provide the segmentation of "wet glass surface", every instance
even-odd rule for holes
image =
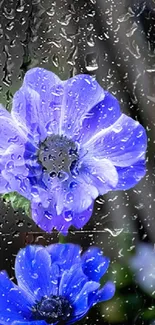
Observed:
[[[112,264],[107,277],[115,279],[117,286],[117,294],[112,300],[94,307],[80,323],[85,324],[150,324],[155,318],[154,304],[155,300],[141,289],[135,281],[129,266],[130,255],[133,255],[139,241],[155,244],[155,178],[154,155],[155,130],[155,1],[125,0],[120,1],[106,0],[91,0],[87,1],[81,0],[0,0],[0,101],[10,112],[14,93],[20,88],[25,73],[31,68],[39,66],[54,72],[62,79],[66,79],[80,73],[86,73],[96,77],[101,86],[112,93],[119,101],[123,112],[137,120],[145,127],[148,137],[147,166],[147,174],[134,188],[127,191],[111,192],[96,199],[93,215],[87,225],[81,230],[70,229],[67,239],[69,242],[78,243],[85,249],[91,245],[96,245],[102,248],[105,254],[111,258]],[[10,276],[14,278],[14,259],[19,249],[33,243],[45,245],[58,242],[58,233],[47,234],[37,227],[34,222],[21,211],[14,211],[12,207],[1,198],[0,207],[0,268],[7,270]]]

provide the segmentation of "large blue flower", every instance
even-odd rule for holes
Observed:
[[[28,246],[24,249],[21,249],[16,258],[15,265],[15,273],[18,285],[15,285],[8,277],[5,271],[0,272],[0,325],[35,325],[58,324],[71,324],[84,317],[91,307],[98,303],[112,298],[115,291],[115,287],[113,283],[109,281],[101,288],[99,281],[106,271],[109,265],[109,259],[101,254],[103,253],[96,247],[92,247],[82,254],[79,246],[72,244],[54,244],[45,248],[41,246]]]
[[[122,113],[117,100],[110,94],[102,89],[98,83],[90,75],[78,75],[66,81],[62,81],[53,73],[40,68],[35,68],[28,71],[25,76],[22,87],[14,94],[12,110],[10,115],[3,107],[0,107],[0,193],[15,191],[22,195],[31,201],[32,217],[37,224],[45,231],[50,232],[54,227],[59,231],[65,233],[71,225],[77,228],[84,226],[89,219],[92,213],[94,199],[112,190],[124,190],[132,187],[145,175],[145,153],[147,144],[146,133],[143,127],[136,121]]]

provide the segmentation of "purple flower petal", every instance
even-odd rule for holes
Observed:
[[[4,168],[2,164],[0,162],[0,193],[2,194],[7,192],[8,190],[9,192],[8,185],[9,185],[7,180],[2,176],[2,172],[3,168]]]
[[[44,207],[48,207],[49,203],[49,196],[48,189],[45,185],[41,177],[41,180],[39,176],[37,179],[37,177],[33,179],[33,176],[30,180],[31,184],[31,200],[34,202],[38,203],[42,200],[44,204]]]
[[[81,314],[81,318],[84,314],[86,314],[89,309],[89,303],[88,298],[90,293],[95,292],[99,288],[100,284],[96,282],[92,281],[88,281],[83,287],[81,291],[77,296],[73,304],[75,311],[74,313],[75,315],[80,317]]]
[[[81,212],[82,213],[78,213],[74,212],[74,218],[73,216],[72,224],[75,228],[79,229],[83,227],[89,220],[92,214],[93,210],[94,203],[92,203],[86,210]]]
[[[83,179],[87,185],[88,186],[92,185],[98,189],[99,194],[102,195],[113,189],[117,186],[118,180],[118,175],[117,170],[111,161],[107,159],[97,159],[93,157],[91,157],[88,153],[83,159],[83,165],[82,163],[81,171]]]
[[[62,81],[60,80],[58,76],[50,71],[46,70],[42,68],[36,67],[27,71],[24,78],[24,83],[23,81],[24,86],[28,87],[33,90],[37,92],[41,98],[42,104],[46,104],[47,102],[47,105],[43,106],[44,108],[43,112],[42,113],[42,119],[43,123],[46,123],[47,116],[51,115],[50,114],[48,104],[49,96],[50,98],[51,88],[54,86],[58,84],[61,84]]]
[[[38,144],[40,140],[41,141],[44,141],[47,136],[47,131],[44,124],[42,119],[41,102],[40,95],[35,91],[27,87],[27,88],[23,86],[21,89],[16,92],[13,98],[13,104],[11,114],[17,123],[24,129],[28,130],[32,137],[33,135],[34,142]]]
[[[97,302],[102,302],[110,299],[114,296],[115,292],[115,286],[113,282],[108,281],[103,287],[103,288],[98,291],[96,296],[97,300]]]
[[[3,178],[6,182],[6,186],[3,180],[3,185],[5,188],[3,192],[3,187],[1,193],[11,192],[15,191],[17,192],[26,198],[30,200],[31,198],[31,187],[30,182],[28,178],[21,175],[22,176],[16,176],[12,173],[6,170],[6,169],[1,171],[1,174]],[[25,172],[25,169],[24,170]]]
[[[70,220],[69,222],[65,221],[62,215],[57,215],[56,211],[52,205],[53,204],[49,204],[49,206],[45,208],[42,204],[41,202],[35,202],[34,199],[31,203],[31,205],[32,217],[36,224],[43,230],[50,233],[53,229],[54,228],[55,228],[62,233],[66,233],[71,224]]]
[[[55,214],[55,208],[56,210],[57,215],[60,215],[64,213],[64,218],[66,214],[66,218],[67,220],[68,218],[68,212],[72,211],[74,213],[80,213],[84,211],[89,208],[93,201],[98,195],[98,191],[96,187],[92,184],[91,183],[87,184],[83,178],[80,175],[76,177],[75,181],[74,182],[74,178],[67,181],[61,184],[58,179],[57,181],[56,179],[55,184],[52,184],[52,190],[49,185],[49,189],[50,193],[49,196],[49,200],[52,200],[54,208],[53,213],[54,216]],[[64,211],[68,211],[66,213]]]
[[[25,75],[24,79],[23,86],[14,96],[12,114],[17,121],[21,124],[26,126],[34,136],[36,142],[40,140],[43,141],[48,133],[59,133],[59,124],[61,112],[62,103],[64,91],[61,80],[53,73],[44,69],[40,68],[35,68],[28,71]]]
[[[32,217],[33,219],[40,228],[47,232],[51,232],[53,228],[55,228],[61,233],[65,235],[67,235],[68,228],[72,225],[76,228],[80,228],[84,226],[88,221],[91,217],[93,208],[93,204],[91,204],[89,208],[84,211],[80,213],[76,213],[76,211],[63,211],[62,214],[58,215],[57,214],[56,210],[51,203],[49,206],[45,208],[40,201],[39,203],[32,201],[31,205],[32,213]]]
[[[28,176],[28,171],[25,163],[26,163],[24,156],[26,154],[30,157],[36,149],[33,144],[29,142],[29,135],[27,130],[25,134],[23,130],[19,125],[15,124],[15,122],[7,111],[0,106],[0,134],[1,138],[0,143],[0,176],[1,178],[0,193],[4,193],[14,191],[16,191],[30,199],[30,190],[29,181],[26,177]],[[22,184],[24,177],[27,185]],[[26,185],[28,188],[24,189]]]
[[[121,113],[119,103],[116,98],[106,91],[105,90],[105,95],[104,99],[95,105],[86,115],[84,119],[78,135],[73,135],[73,140],[76,141],[80,142],[80,144],[84,143],[90,139],[94,135],[102,130],[107,128],[114,124],[121,115]]]
[[[40,204],[37,209],[38,209],[40,205],[41,210],[43,205],[42,213],[47,216],[47,218],[53,223],[54,218],[56,218],[56,223],[59,228],[61,223],[67,221],[67,227],[72,224],[71,220],[74,218],[74,214],[81,214],[90,207],[93,201],[98,195],[98,191],[95,186],[91,184],[87,184],[82,178],[83,177],[78,176],[75,183],[71,181],[67,181],[61,184],[58,179],[54,178],[53,182],[49,179],[44,180],[47,186],[47,190],[42,190],[45,192],[45,196],[43,197],[44,193],[40,193],[41,189],[36,184],[35,188],[35,196],[32,202],[40,203],[40,197],[42,197],[43,204]],[[71,185],[74,183],[73,188]],[[57,222],[59,219],[59,225]],[[49,218],[48,216],[49,211]]]
[[[17,144],[11,144],[0,159],[0,167],[1,177],[3,177],[3,185],[1,189],[0,187],[0,193],[7,192],[16,191],[20,194],[24,196],[28,199],[31,199],[31,192],[32,188],[30,180],[30,177],[35,176],[36,176],[37,171],[40,176],[42,172],[42,167],[41,169],[40,167],[38,171],[38,165],[35,161],[31,160],[31,157],[36,149],[33,145],[28,142],[26,144],[22,146],[18,146]],[[30,170],[34,164],[35,172],[32,176],[32,172],[31,170]]]
[[[32,296],[27,293],[26,293],[12,282],[7,275],[5,271],[1,271],[0,274],[0,322],[1,324],[5,323],[11,324],[14,319],[18,320],[22,319],[21,320],[25,317],[29,317],[30,313],[30,307],[31,309],[33,302],[34,304],[33,296]]]
[[[110,127],[101,131],[93,137],[83,145],[83,150],[89,150],[89,154],[95,157],[100,159],[105,158],[109,159],[116,166],[125,167],[129,166],[133,164],[141,158],[144,154],[146,150],[147,144],[147,138],[145,130],[139,123],[126,115],[122,114],[120,118]]]
[[[65,135],[69,138],[71,138],[77,134],[78,134],[81,127],[83,121],[90,109],[103,99],[105,95],[104,91],[93,77],[84,74],[82,75],[78,75],[64,82],[64,93],[63,104],[60,122],[60,129],[64,135]]]
[[[87,183],[85,181],[83,177],[79,175],[76,179],[76,185],[74,184],[73,188],[67,188],[69,189],[64,188],[65,193],[64,200],[64,207],[66,210],[73,211],[77,213],[81,213],[87,209],[89,208],[89,207],[92,203],[98,196],[99,194],[98,190],[91,182]]]
[[[50,256],[47,251],[43,247],[39,246],[27,246],[26,248],[21,250],[18,254],[16,258],[15,265],[15,272],[17,280],[19,287],[35,297],[35,299],[40,300],[42,296],[50,295],[52,290],[51,271],[51,260]]]
[[[95,247],[91,247],[82,255],[83,271],[87,276],[89,280],[93,280],[94,281],[99,282],[101,278],[105,273],[107,270],[109,266],[110,261],[108,257],[103,256],[103,253],[99,248]]]
[[[15,123],[10,114],[1,107],[0,108],[0,158],[1,158],[10,145],[15,144],[19,146],[19,148],[25,144],[26,141],[27,143],[27,138],[28,134],[23,132],[23,130],[16,124]]]
[[[62,275],[59,287],[59,293],[62,297],[63,296],[67,297],[68,300],[73,303],[76,299],[77,295],[79,295],[83,287],[86,283],[87,282],[87,278],[84,274],[83,272],[80,264],[75,264],[69,269],[71,270],[66,270]],[[78,273],[77,271],[78,268]]]
[[[59,244],[53,244],[46,247],[48,248],[46,248],[52,259],[52,263],[54,263],[58,264],[62,271],[63,270],[70,269],[73,264],[75,264],[80,263],[81,259],[80,253],[81,251],[81,247],[77,245],[71,244],[61,244],[57,243]]]
[[[59,285],[61,273],[60,274],[60,269],[58,265],[54,263],[52,263],[51,268],[51,274],[50,278],[51,286],[51,294],[54,295],[58,295],[59,293]]]
[[[91,76],[87,75],[79,75],[72,78],[66,81],[62,81],[53,73],[48,71],[41,68],[35,68],[27,72],[24,79],[24,86],[28,87],[34,90],[39,94],[41,102],[38,108],[38,113],[40,111],[40,119],[46,127],[49,133],[57,133],[66,135],[70,138],[76,132],[80,129],[82,122],[87,112],[95,105],[104,98],[104,91],[95,80]]]
[[[10,120],[10,114],[0,103],[0,118],[9,118]]]
[[[51,126],[53,122],[53,132],[51,133],[57,133],[57,131],[59,127],[59,120],[61,112],[62,98],[62,90],[63,92],[62,82],[57,75],[49,71],[42,68],[36,68],[30,69],[25,75],[23,83],[25,87],[29,87],[32,90],[36,91],[38,94],[40,98],[40,105],[38,108],[38,112],[40,119],[42,122],[44,126],[45,126],[49,121]]]
[[[146,170],[146,164],[144,159],[138,161],[134,164],[130,166],[126,167],[116,167],[116,168],[118,175],[118,182],[115,189],[118,190],[125,190],[129,189],[133,187],[145,176]]]

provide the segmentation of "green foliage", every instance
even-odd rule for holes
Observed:
[[[28,200],[24,197],[20,195],[16,192],[10,192],[12,193],[8,193],[1,196],[6,204],[10,203],[13,209],[18,211],[20,208],[27,216],[31,217],[30,210],[30,201]]]

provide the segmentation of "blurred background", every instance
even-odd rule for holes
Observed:
[[[155,301],[154,297],[155,285],[155,258],[154,250],[155,238],[155,168],[154,161],[155,139],[155,2],[150,0],[143,1],[137,0],[32,0],[0,0],[0,102],[10,111],[13,94],[21,85],[25,72],[32,67],[40,66],[55,72],[62,79],[66,79],[79,73],[86,73],[94,76],[104,89],[109,90],[120,102],[122,111],[136,119],[146,128],[148,136],[147,169],[147,175],[135,188],[128,191],[113,192],[100,197],[96,201],[92,218],[82,231],[70,230],[67,240],[71,242],[78,243],[85,249],[90,245],[96,245],[102,248],[105,255],[111,257],[111,266],[107,276],[115,281],[117,289],[115,297],[110,301],[92,309],[86,318],[79,323],[92,325],[101,324],[154,324],[155,318]],[[47,245],[58,241],[58,236],[56,232],[49,235],[42,232],[34,224],[22,211],[15,211],[11,206],[1,198],[0,205],[0,269],[6,269],[11,277],[15,276],[13,267],[16,254],[20,248],[31,243]],[[131,266],[130,259],[137,254],[137,247],[142,242],[151,248],[154,256],[146,252],[143,264],[148,266],[148,277],[144,273],[141,281],[145,282],[145,286],[141,285],[135,266]],[[138,264],[139,273],[144,268]],[[151,273],[151,284],[148,280]],[[151,286],[152,291],[146,290]],[[139,249],[143,251],[143,246]]]

